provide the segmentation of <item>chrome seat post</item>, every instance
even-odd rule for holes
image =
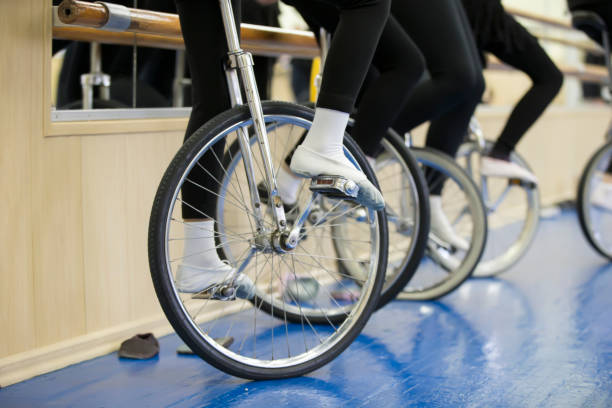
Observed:
[[[230,0],[219,0],[223,23],[228,46],[228,61],[226,67],[226,75],[232,106],[243,105],[241,89],[236,70],[240,71],[248,104],[253,120],[253,124],[264,166],[264,170],[274,217],[277,229],[283,231],[287,228],[283,205],[278,192],[272,160],[260,98],[253,69],[253,59],[251,54],[241,49],[235,20]],[[250,194],[257,225],[258,231],[263,231],[263,218],[261,210],[261,203],[255,179],[255,173],[248,135],[245,129],[241,128],[239,132],[239,141],[245,166],[245,170],[248,181]]]

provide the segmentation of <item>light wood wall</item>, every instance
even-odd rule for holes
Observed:
[[[54,127],[48,123],[50,100],[49,83],[50,13],[47,1],[23,0],[19,2],[0,1],[0,45],[3,61],[0,65],[0,141],[0,380],[2,386],[113,350],[121,340],[139,331],[154,330],[158,335],[169,331],[154,294],[148,272],[146,242],[148,218],[153,196],[161,175],[181,141],[185,121],[177,120],[97,124],[74,124]],[[521,148],[542,180],[545,202],[573,197],[577,175],[588,156],[600,142],[610,113],[603,108],[591,110],[552,110],[533,130]],[[482,112],[483,127],[494,136],[508,113]]]
[[[0,182],[2,194],[0,209],[2,220],[0,227],[0,386],[23,378],[19,360],[34,374],[32,363],[40,364],[41,359],[62,357],[54,364],[63,365],[74,362],[69,356],[56,354],[59,348],[47,348],[53,345],[75,346],[72,340],[80,338],[89,342],[103,337],[114,345],[122,338],[116,333],[133,331],[126,323],[137,322],[143,329],[166,327],[147,272],[146,237],[149,212],[156,186],[166,166],[182,140],[182,130],[173,131],[102,135],[44,137],[49,106],[48,87],[50,33],[47,23],[50,19],[47,1],[26,0],[18,3],[0,2],[0,46],[3,56],[0,79],[2,98],[0,110]]]

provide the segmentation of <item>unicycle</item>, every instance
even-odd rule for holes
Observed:
[[[260,102],[253,72],[251,55],[241,50],[229,0],[219,0],[229,51],[226,72],[233,108],[215,117],[194,133],[179,150],[163,176],[153,203],[149,227],[149,262],[155,290],[163,310],[174,329],[191,350],[213,366],[235,376],[256,380],[286,378],[305,374],[328,363],[348,347],[362,329],[377,305],[387,262],[387,222],[384,210],[373,211],[356,204],[353,198],[356,191],[350,181],[337,177],[320,177],[304,181],[301,207],[293,213],[286,211],[278,195],[275,176],[283,156],[283,147],[310,127],[314,112],[303,106],[278,102]],[[181,207],[188,207],[205,218],[215,219],[216,252],[232,267],[235,275],[198,293],[183,293],[178,290],[175,278],[178,263],[189,254],[183,255],[185,240]],[[359,223],[360,235],[354,237],[366,273],[358,278],[346,274],[338,268],[338,255],[329,250],[334,244],[333,226],[344,225],[350,230],[355,223]],[[216,214],[203,213],[199,202],[185,200],[182,191],[186,184],[216,196]],[[362,153],[352,140],[345,137],[345,155],[376,184],[375,176]],[[215,187],[200,185],[193,177],[194,172],[207,172]],[[261,182],[265,187],[268,199],[265,204],[256,188]],[[247,105],[242,102],[238,71],[247,97]],[[248,277],[252,283],[246,290],[240,283]],[[232,342],[216,342],[221,339],[232,338]]]
[[[612,124],[607,131],[606,142],[601,148],[597,150],[587,163],[579,182],[576,206],[581,228],[588,241],[598,253],[612,261]],[[608,88],[612,89],[612,65],[610,57],[611,48],[609,38],[609,30],[602,18],[595,13],[583,11],[572,12],[572,23],[575,28],[589,34],[593,37],[601,36],[605,59],[609,74]]]
[[[488,230],[486,246],[482,258],[473,273],[473,277],[488,277],[500,274],[516,263],[528,249],[536,233],[539,222],[540,204],[540,196],[538,186],[534,184],[512,179],[487,177],[483,176],[480,172],[480,158],[486,155],[493,148],[493,143],[485,139],[477,119],[471,119],[468,135],[468,141],[461,145],[457,154],[457,161],[468,173],[478,186],[486,210],[488,222]],[[514,150],[509,159],[520,166],[530,170],[529,166],[523,157]]]

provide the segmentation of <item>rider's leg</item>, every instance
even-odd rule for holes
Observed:
[[[221,261],[217,253],[214,235],[214,219],[216,208],[216,193],[222,174],[222,170],[215,157],[222,158],[224,146],[218,142],[214,149],[215,153],[207,153],[190,173],[181,191],[182,197],[182,213],[184,225],[184,244],[183,258],[178,268],[176,279],[179,290],[190,292],[197,292],[212,284],[222,282],[233,269]],[[185,141],[211,118],[231,107],[223,65],[228,52],[218,1],[209,1],[176,0],[177,9],[186,46],[186,52],[192,78],[192,97],[193,107],[185,135]],[[237,23],[240,23],[240,0],[233,0],[232,3]]]
[[[514,176],[534,182],[538,181],[530,172],[515,164],[510,165],[501,161],[509,162],[511,153],[526,132],[539,118],[560,90],[563,82],[563,75],[537,41],[531,34],[510,16],[507,15],[507,27],[512,26],[512,35],[521,46],[508,47],[504,44],[498,43],[490,44],[484,49],[493,53],[502,61],[526,73],[532,81],[532,86],[515,107],[491,152],[490,157],[498,160],[483,160],[483,170],[486,174],[487,169],[494,171],[497,165],[499,171],[502,167],[507,168],[509,176]],[[510,166],[517,167],[513,173]]]
[[[401,133],[408,132],[425,121],[432,120],[427,139],[427,145],[454,156],[466,133],[470,118],[484,91],[484,80],[479,56],[470,27],[461,4],[459,0],[441,0],[434,3],[424,2],[413,10],[402,6],[402,2],[394,3],[393,12],[421,50],[425,58],[430,77],[417,86],[394,124],[394,129]],[[442,189],[443,179],[432,174],[430,189],[433,193],[439,195]]]
[[[418,13],[412,14],[405,9],[398,7],[394,12],[398,13],[405,28],[417,43],[425,56],[430,78],[418,86],[395,125],[397,131],[405,132],[427,120],[433,119],[427,135],[427,145],[453,156],[464,139],[469,122],[484,90],[484,82],[480,60],[468,22],[461,4],[456,0],[444,0],[434,4],[422,3],[418,9]],[[431,218],[431,231],[439,237],[457,248],[464,250],[469,249],[469,243],[455,232],[443,209],[441,195],[445,179],[438,171],[426,171],[430,194]],[[431,31],[435,26],[435,36]]]
[[[468,24],[465,18],[463,9],[459,0],[439,0],[435,2],[422,2],[416,7],[406,7],[405,1],[394,1],[392,9],[392,13],[414,41],[425,57],[429,78],[421,82],[415,89],[394,124],[394,129],[402,134],[461,105],[479,100],[484,89],[484,80],[479,56]],[[463,139],[463,128],[455,132],[447,138]],[[446,152],[453,155],[455,149],[445,148]],[[459,142],[455,141],[452,145],[457,146]]]
[[[377,75],[368,75],[368,81],[359,97],[359,103],[354,125],[351,134],[368,157],[374,157],[378,151],[380,143],[390,125],[394,123],[400,113],[405,102],[411,97],[412,91],[423,75],[425,68],[425,63],[422,54],[396,19],[391,15],[386,25],[382,35],[373,60],[373,66]]]
[[[342,142],[349,115],[372,59],[381,34],[388,18],[390,4],[389,0],[331,0],[323,3],[337,5],[338,22],[326,60],[321,88],[313,123],[304,141],[296,150],[291,162],[291,170],[296,173],[308,177],[325,174],[343,176],[356,182],[360,187],[357,199],[365,205],[375,208],[381,208],[385,205],[381,194],[367,179],[363,173],[357,170],[344,155]]]

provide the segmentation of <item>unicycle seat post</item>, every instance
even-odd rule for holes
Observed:
[[[277,229],[283,231],[288,229],[282,201],[278,192],[271,152],[268,140],[261,102],[253,69],[253,59],[251,54],[241,49],[237,28],[230,0],[219,0],[223,23],[228,46],[228,63],[226,67],[228,86],[233,106],[242,105],[242,96],[236,70],[240,72],[248,105],[253,119],[253,126],[258,141],[260,153],[262,158],[267,187],[269,191],[269,201],[272,205],[274,218]],[[254,166],[248,166],[248,162],[252,162],[250,147],[247,135],[243,133],[240,138],[240,146],[247,165],[247,175],[251,199],[257,219],[261,217],[260,207],[261,203],[255,180]],[[260,224],[261,218],[256,222]]]

